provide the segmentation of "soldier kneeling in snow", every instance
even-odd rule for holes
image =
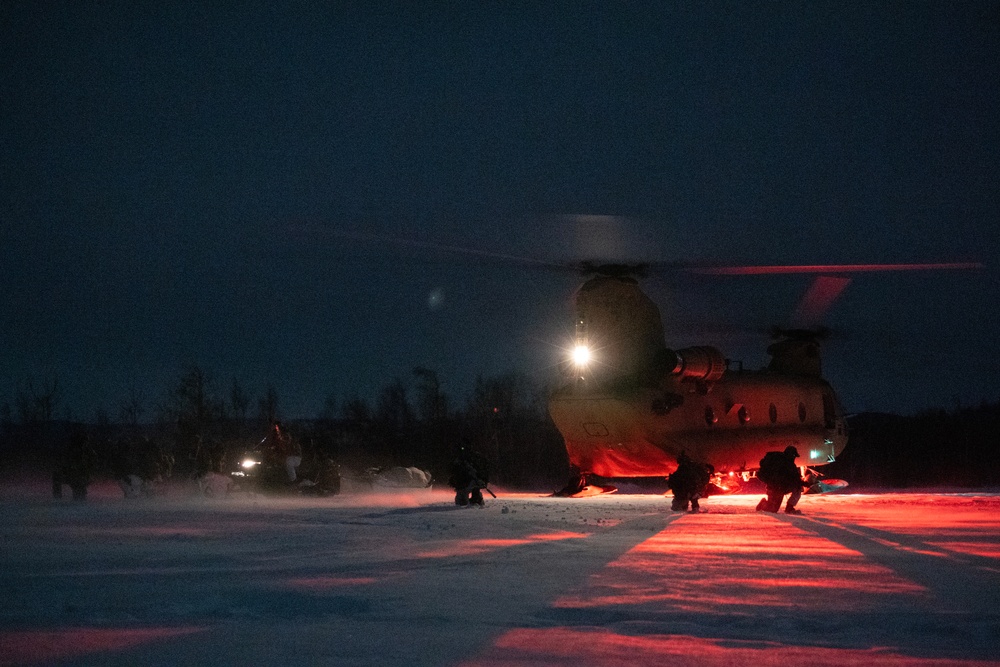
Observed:
[[[488,485],[488,468],[485,461],[466,446],[462,446],[459,451],[457,458],[452,462],[449,483],[456,491],[455,504],[461,506],[477,505],[481,507],[485,506],[482,491]]]
[[[695,513],[700,510],[698,501],[704,494],[710,478],[708,469],[705,465],[697,463],[683,452],[678,457],[678,467],[668,478],[668,485],[674,495],[671,507],[672,511],[687,511],[690,503],[690,511]]]
[[[785,512],[789,514],[801,514],[800,510],[795,507],[801,497],[804,483],[794,460],[800,455],[794,446],[787,446],[783,452],[774,451],[768,452],[761,461],[757,476],[767,486],[767,497],[761,500],[756,507],[757,511],[778,512],[785,495],[790,494],[786,504]]]

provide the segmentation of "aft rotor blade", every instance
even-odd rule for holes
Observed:
[[[832,274],[866,272],[910,271],[931,270],[965,270],[980,269],[985,266],[979,262],[965,262],[961,263],[922,263],[900,264],[855,264],[833,265],[773,265],[751,266],[692,266],[681,269],[693,273],[709,275],[756,275],[779,274]]]
[[[852,279],[840,276],[829,276],[821,275],[816,278],[803,296],[798,305],[792,319],[793,327],[815,327],[822,321],[824,316]]]

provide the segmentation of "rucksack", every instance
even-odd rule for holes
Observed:
[[[780,452],[772,451],[766,453],[759,463],[759,468],[757,476],[764,484],[772,484],[779,481],[776,476],[781,467],[783,454]]]

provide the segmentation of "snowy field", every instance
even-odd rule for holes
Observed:
[[[698,515],[670,513],[668,498],[650,495],[608,495],[581,500],[501,493],[483,509],[456,509],[444,492],[349,493],[326,499],[284,499],[244,496],[215,500],[193,498],[175,489],[165,497],[126,501],[111,487],[94,489],[86,504],[50,500],[40,486],[0,489],[0,664],[147,665],[630,665],[854,665],[875,666],[1000,665],[1000,497],[984,494],[910,494],[805,496],[800,517],[754,513],[758,496],[711,497]]]

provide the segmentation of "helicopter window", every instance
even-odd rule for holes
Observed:
[[[607,428],[603,423],[593,422],[583,423],[584,430],[590,437],[605,437],[609,435],[609,432]]]
[[[801,422],[805,422],[807,416],[805,404],[800,402],[798,408],[798,415]]]
[[[740,407],[737,413],[737,416],[740,424],[745,424],[750,421],[750,417],[747,409],[745,405]]]
[[[706,424],[710,426],[716,424],[717,420],[714,409],[710,406],[706,406],[705,411],[705,418]]]
[[[771,403],[769,407],[769,418],[771,423],[773,424],[777,422],[777,409],[775,404]]]

